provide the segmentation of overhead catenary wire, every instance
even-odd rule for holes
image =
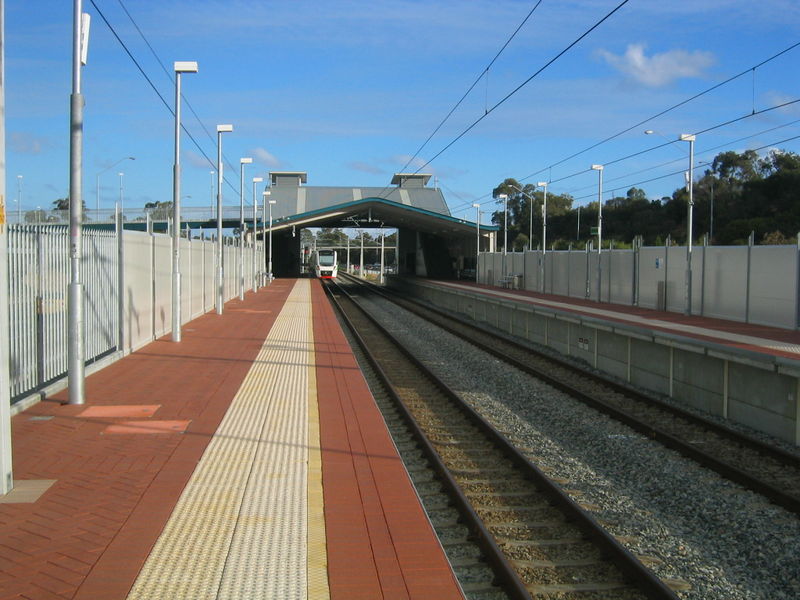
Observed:
[[[160,66],[170,81],[174,84],[174,73],[168,69],[130,13],[125,6],[122,0],[117,0],[121,7]],[[216,143],[216,139],[203,122],[198,115],[184,93],[182,91],[181,96],[184,102],[212,143]],[[223,152],[223,159],[229,168],[235,172],[236,168]]]
[[[603,139],[598,142],[526,176],[518,181],[524,181],[533,178],[545,171],[553,168],[581,155],[646,124],[719,88],[765,65],[783,55],[800,46],[800,41],[789,46],[756,64],[694,95],[679,102],[616,133]],[[755,111],[751,114],[757,114]]]
[[[92,5],[130,59],[170,113],[174,117],[174,110],[165,99],[158,89],[129,49],[115,29],[97,5],[94,0],[90,0]],[[218,165],[208,156],[195,138],[188,130],[183,123],[181,127],[212,168],[216,170]],[[232,190],[238,194],[239,190],[235,187],[223,175],[223,180]]]
[[[701,135],[753,117],[757,116],[795,104],[800,103],[800,99],[795,99],[753,113],[749,113],[706,128],[692,133],[695,135]],[[673,144],[680,140],[666,142],[625,156],[602,162],[606,166],[616,164]],[[582,169],[580,171],[551,180],[550,183],[557,183],[588,172],[592,169]]]
[[[680,174],[686,172],[686,168],[664,175],[648,179],[619,186],[620,187],[625,188],[634,187],[675,176]],[[800,135],[797,135],[773,142],[751,149],[756,152],[769,148],[774,148],[777,144],[782,144],[800,139]],[[592,198],[596,198],[596,193],[594,193],[572,199],[575,201]],[[698,170],[708,165],[702,164],[698,164],[693,167],[693,170]]]
[[[697,152],[698,156],[709,152],[713,152],[750,139],[787,127],[800,123],[800,118],[791,122],[780,125],[745,136],[736,139],[729,142],[701,150]],[[680,162],[685,162],[685,157],[675,159],[635,171],[623,174],[616,177],[604,179],[606,183],[610,183],[628,178],[632,176],[651,171]],[[594,185],[588,185],[568,191],[567,193],[571,194],[595,187]],[[698,166],[708,166],[709,163],[705,162]]]
[[[613,9],[547,62],[529,77],[496,103],[483,114],[475,120],[452,140],[429,159],[416,170],[415,175],[423,169],[439,157],[493,112],[507,101],[534,79],[585,38],[628,3],[631,0],[623,0]]]
[[[794,99],[755,112],[746,114],[705,128],[697,131],[694,135],[701,135],[753,117],[758,116],[799,103],[800,99]],[[679,142],[679,140],[665,142],[625,156],[602,162],[606,166],[616,164],[667,146]],[[800,119],[780,125],[704,150],[706,152],[717,150],[748,139],[798,123]],[[680,158],[612,179],[608,179],[607,183],[621,179],[633,174],[645,172],[678,162]],[[562,182],[580,175],[587,173],[592,170],[587,168],[548,181],[549,184]],[[491,196],[490,192],[474,200],[476,203]],[[570,193],[591,187],[586,186],[569,192]],[[462,205],[455,205],[452,210],[461,209]],[[521,183],[525,179],[517,181]]]
[[[408,160],[401,170],[406,169],[418,156],[436,134],[463,102],[481,80],[486,76],[493,65],[540,5],[543,0],[539,0],[528,13],[522,21],[508,38],[500,49],[476,78],[459,100],[455,104],[427,138]],[[485,111],[488,112],[488,81],[487,84],[487,94]]]

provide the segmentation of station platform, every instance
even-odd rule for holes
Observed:
[[[800,360],[800,331],[791,330],[714,318],[648,309],[634,306],[604,303],[570,297],[552,295],[522,290],[515,290],[468,282],[436,281],[430,283],[453,289],[463,289],[484,295],[586,316],[706,342],[772,356]]]
[[[207,314],[185,325],[180,344],[162,338],[86,378],[86,405],[66,405],[66,391],[39,403],[12,418],[15,489],[0,500],[0,599],[257,599],[444,599],[464,597],[410,481],[359,368],[318,281],[309,279],[278,279],[268,287],[226,304],[223,315]]]

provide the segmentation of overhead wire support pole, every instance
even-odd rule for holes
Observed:
[[[181,73],[197,73],[197,62],[179,61],[174,63],[175,77],[175,108],[173,194],[172,260],[172,342],[181,342],[181,285],[180,262],[180,234],[181,212],[181,178],[180,155],[181,107]]]
[[[82,10],[82,0],[73,0],[73,46],[72,69],[72,92],[70,98],[70,200],[69,207],[70,271],[71,276],[68,297],[68,370],[69,404],[85,404],[85,332],[84,309],[84,287],[81,280],[83,201],[82,184],[83,111],[84,99],[81,90],[81,67],[85,60],[85,52],[88,41],[88,14],[85,20]]]
[[[217,209],[216,213],[217,221],[217,272],[216,285],[217,289],[216,312],[219,315],[223,314],[224,294],[223,242],[222,237],[222,191],[223,173],[222,150],[222,132],[233,132],[233,126],[229,124],[217,125]]]
[[[245,293],[244,288],[244,170],[245,164],[252,164],[253,158],[240,158],[240,201],[239,224],[239,297],[243,302]]]
[[[252,193],[253,209],[253,242],[252,246],[253,266],[253,290],[254,292],[258,290],[260,286],[258,281],[259,277],[259,266],[257,246],[257,239],[258,227],[257,229],[258,204],[256,192],[257,183],[263,182],[263,177],[255,177],[252,179],[253,187]],[[264,241],[262,237],[262,248]],[[263,209],[262,211],[262,220],[263,218]]]
[[[686,268],[686,298],[685,315],[692,315],[692,263],[693,209],[693,195],[694,143],[697,137],[692,134],[681,134],[679,140],[689,142],[689,167],[686,180],[688,195],[687,218],[687,245]]]
[[[11,431],[10,398],[9,339],[9,310],[7,248],[8,225],[6,197],[4,193],[6,181],[5,138],[5,68],[4,0],[0,0],[0,495],[5,495],[13,489],[13,473]]]
[[[598,171],[598,218],[597,235],[598,239],[597,266],[597,302],[601,302],[602,268],[602,201],[603,175],[604,165],[592,165],[591,169]]]

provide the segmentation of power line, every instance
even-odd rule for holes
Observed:
[[[576,157],[612,140],[670,112],[727,84],[776,59],[786,53],[800,46],[800,42],[797,42],[755,65],[680,102],[623,130],[604,139],[592,145],[531,174],[518,181],[524,181]]]
[[[686,172],[686,168],[664,175],[641,181],[620,186],[621,188],[633,187],[668,178]],[[773,147],[777,145],[800,139],[800,135],[798,135],[774,142],[752,149],[753,151],[757,152],[764,149]],[[575,201],[596,197],[596,194],[589,194],[587,195],[572,199]],[[694,166],[694,171],[707,165],[698,164]]]
[[[423,143],[415,152],[402,168],[401,172],[408,167],[447,121],[480,81],[484,77],[506,48],[540,5],[543,0],[539,0],[533,7],[500,49],[452,108]]]
[[[430,159],[415,171],[415,175],[440,156],[453,145],[463,137],[491,113],[498,108],[540,74],[581,41],[630,1],[624,0],[612,10],[546,63],[539,69],[484,113]]]
[[[792,105],[800,103],[800,99],[795,99],[759,111],[748,113],[742,116],[717,124],[710,126],[696,132],[695,135],[700,135],[732,124],[741,121]],[[703,152],[714,151],[751,138],[799,123],[800,119],[774,127],[704,150]],[[618,158],[606,161],[602,164],[608,166],[639,156],[675,143],[676,141],[667,142]],[[664,163],[612,179],[607,180],[607,183],[621,179],[630,175],[644,172],[675,163],[682,159],[676,159]],[[555,179],[551,179],[548,183],[558,183],[589,172],[590,168],[581,170]],[[488,198],[492,194],[486,194],[477,199]],[[453,210],[461,209],[461,205],[456,205]],[[568,193],[581,190],[586,188],[579,188]]]
[[[174,84],[174,78],[173,73],[169,71],[132,16],[125,6],[122,0],[118,0],[118,2],[129,19],[159,64],[169,80]],[[184,102],[212,143],[216,144],[216,140],[200,118],[182,91],[181,96]],[[234,171],[237,169],[235,167],[223,152],[223,159],[228,166]]]
[[[94,0],[89,0],[97,12],[139,71],[173,117],[175,114],[173,109],[165,99],[128,48],[114,28],[97,5]],[[181,124],[181,128],[188,136],[199,151],[209,163],[216,171],[217,166],[208,156],[191,133],[186,128],[184,124]],[[223,180],[233,191],[238,193],[239,189],[235,188],[223,175]]]

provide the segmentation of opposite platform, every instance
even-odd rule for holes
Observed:
[[[650,330],[663,332],[749,351],[800,360],[800,331],[701,316],[654,310],[627,305],[612,304],[522,290],[509,290],[486,285],[445,281],[430,282],[454,289],[462,289],[498,298],[510,299],[515,301],[588,316]]]
[[[580,361],[621,381],[679,401],[685,405],[734,423],[741,424],[794,445],[800,445],[800,332],[765,326],[593,301],[461,282],[399,279],[391,283],[446,310],[462,314],[488,326]]]
[[[32,503],[0,504],[0,598],[462,598],[461,592],[407,476],[353,356],[316,280],[277,280],[269,287],[227,305],[224,316],[209,314],[187,324],[181,344],[161,339],[87,379],[87,405],[79,407],[44,401],[14,418],[15,480],[55,480],[38,500]]]

